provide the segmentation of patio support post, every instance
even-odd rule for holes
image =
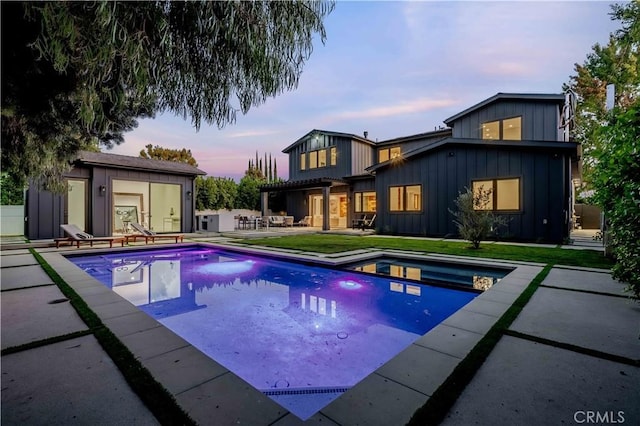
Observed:
[[[263,217],[268,216],[268,199],[269,193],[265,191],[266,192],[261,192],[261,216]]]
[[[323,223],[322,227],[323,231],[330,230],[330,208],[329,210],[330,204],[330,186],[326,186],[322,188],[323,206]]]

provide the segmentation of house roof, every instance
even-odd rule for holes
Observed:
[[[401,162],[430,151],[446,146],[473,146],[487,148],[495,148],[504,147],[519,148],[531,150],[555,150],[576,151],[579,144],[574,142],[556,141],[529,141],[523,140],[517,141],[495,140],[490,141],[481,139],[453,138],[445,138],[435,142],[404,153],[401,158]],[[382,163],[376,164],[365,169],[367,171],[372,173],[396,163],[398,159],[393,159]]]
[[[273,190],[291,190],[306,189],[322,187],[329,187],[337,185],[346,185],[347,181],[341,179],[324,177],[322,178],[316,178],[283,182],[274,183],[262,185],[260,187],[260,192],[265,192]]]
[[[316,133],[319,133],[327,135],[332,136],[342,137],[355,140],[371,145],[375,145],[375,142],[360,136],[354,134],[314,129],[309,132],[281,151],[284,153],[288,153],[296,146],[307,139],[310,136]]]
[[[560,105],[564,104],[565,94],[529,94],[507,93],[497,93],[497,94],[466,109],[444,120],[444,123],[448,125],[454,121],[471,113],[492,103],[504,100],[544,101],[547,101],[556,103]]]
[[[451,128],[446,128],[412,135],[400,137],[395,138],[378,142],[376,145],[377,147],[383,146],[413,141],[428,138],[434,138],[451,136],[452,130]]]
[[[149,159],[101,152],[80,151],[77,158],[76,163],[114,168],[136,170],[145,170],[168,174],[189,175],[206,175],[206,173],[198,168],[185,163],[170,161]]]

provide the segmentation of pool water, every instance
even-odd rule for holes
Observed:
[[[304,420],[311,416],[400,352],[421,336],[472,300],[479,293],[426,285],[396,279],[277,260],[206,247],[193,247],[69,257],[71,261],[215,360]]]
[[[511,272],[514,268],[502,268],[443,262],[439,262],[419,259],[403,258],[382,256],[374,259],[355,263],[346,266],[347,269],[386,276],[421,281],[427,283],[453,285],[464,287],[479,291],[486,291]]]

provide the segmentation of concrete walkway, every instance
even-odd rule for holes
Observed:
[[[567,424],[586,423],[587,416],[616,416],[617,423],[640,424],[640,342],[639,338],[640,304],[622,295],[622,287],[604,271],[590,271],[555,267],[513,324],[510,335],[503,337],[445,419],[444,424]],[[155,424],[159,423],[127,385],[120,373],[67,301],[27,250],[5,250],[1,251],[1,349],[37,342],[44,344],[2,356],[1,424]],[[244,418],[243,424],[290,425],[303,423],[276,404],[207,360],[163,327],[153,324],[133,307],[117,301],[72,270],[49,262],[72,285],[109,327],[174,395],[180,405],[201,424],[232,424]],[[424,403],[455,366],[508,307],[541,267],[523,267],[523,273],[511,278],[512,287],[494,288],[479,297],[473,306],[464,308],[305,423],[393,425],[406,423],[416,409]],[[63,250],[41,249],[47,259],[54,259]],[[53,343],[43,339],[60,338]]]

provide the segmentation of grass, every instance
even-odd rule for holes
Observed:
[[[368,237],[321,234],[311,234],[309,235],[300,235],[241,240],[242,244],[290,249],[322,253],[337,253],[351,250],[366,249],[396,249],[422,252],[517,261],[521,261],[572,266],[610,269],[613,265],[612,261],[596,250],[577,250],[556,248],[486,243],[481,245],[480,249],[473,249],[465,242],[387,237]]]

